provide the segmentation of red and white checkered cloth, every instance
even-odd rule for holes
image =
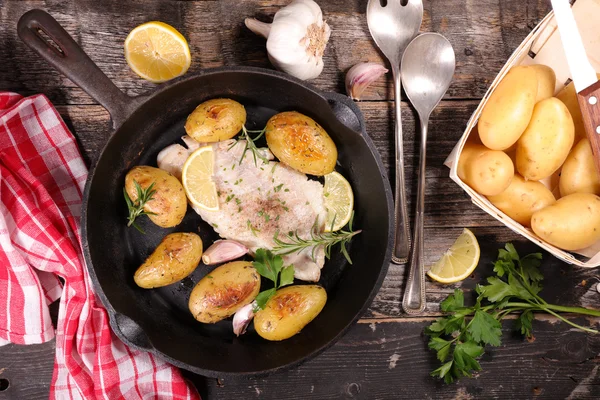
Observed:
[[[153,399],[199,399],[197,391],[183,379],[178,369],[148,353],[128,348],[111,332],[107,314],[95,296],[81,250],[80,224],[82,196],[87,170],[73,137],[56,111],[44,95],[25,98],[13,93],[0,92],[0,335],[0,345],[8,343],[26,344],[46,342],[56,336],[56,355],[50,398],[63,399]],[[60,303],[56,334],[52,325],[48,305],[60,297]],[[64,279],[64,287],[58,278]]]

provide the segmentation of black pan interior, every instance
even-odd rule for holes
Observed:
[[[379,158],[370,140],[360,133],[362,118],[342,102],[326,99],[315,91],[277,73],[255,69],[223,69],[180,81],[155,93],[114,133],[98,162],[87,188],[87,206],[85,210],[84,236],[86,256],[101,296],[111,314],[111,323],[120,336],[130,344],[153,351],[175,364],[204,375],[224,377],[230,375],[261,374],[295,364],[324,348],[338,337],[367,307],[381,284],[389,263],[391,222],[391,198],[389,186]],[[338,170],[350,181],[355,193],[355,227],[364,231],[352,241],[350,252],[353,262],[352,266],[336,251],[323,268],[320,283],[328,292],[328,302],[321,314],[299,334],[283,342],[267,342],[251,331],[240,338],[233,336],[230,320],[207,326],[195,321],[187,309],[188,297],[194,285],[212,268],[202,265],[189,277],[180,282],[161,289],[145,290],[135,286],[133,273],[166,234],[177,231],[199,232],[206,248],[218,237],[190,208],[182,224],[172,229],[159,228],[144,218],[140,221],[146,235],[126,226],[126,207],[122,192],[126,172],[135,165],[156,165],[156,156],[162,148],[177,141],[185,133],[183,127],[187,115],[202,101],[216,97],[229,97],[242,103],[248,111],[248,129],[261,129],[272,114],[288,110],[295,110],[310,116],[323,126],[336,143],[339,153]]]

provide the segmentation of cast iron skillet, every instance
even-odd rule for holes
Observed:
[[[380,287],[388,268],[391,255],[392,223],[392,199],[390,187],[380,158],[365,130],[363,118],[357,107],[347,97],[332,93],[322,93],[306,83],[275,71],[246,67],[228,67],[209,70],[162,85],[151,95],[131,98],[124,94],[106,77],[56,21],[44,11],[32,10],[23,15],[18,24],[18,34],[25,43],[104,106],[110,113],[115,130],[89,175],[84,195],[82,221],[83,248],[87,265],[98,295],[108,312],[113,330],[126,344],[157,354],[171,363],[199,374],[215,377],[263,374],[294,365],[318,353],[338,339],[369,305]],[[265,341],[252,331],[239,338],[233,335],[230,320],[211,325],[196,322],[186,306],[192,288],[210,269],[201,264],[189,279],[160,289],[145,290],[135,286],[133,273],[166,234],[176,231],[199,231],[206,246],[216,239],[215,232],[190,209],[182,224],[172,229],[161,229],[142,217],[141,223],[146,235],[126,226],[126,207],[122,192],[126,172],[135,165],[156,165],[156,155],[163,147],[176,141],[184,134],[183,126],[189,113],[201,102],[216,97],[228,97],[241,102],[247,108],[249,128],[262,128],[270,116],[280,111],[294,110],[307,114],[320,123],[333,139],[339,150],[339,171],[349,179],[355,194],[355,226],[364,231],[354,238],[350,248],[353,265],[349,265],[338,252],[325,264],[319,284],[327,289],[328,301],[322,313],[299,334],[283,342]],[[41,34],[40,29],[57,45],[50,45]]]

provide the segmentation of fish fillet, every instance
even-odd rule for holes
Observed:
[[[297,233],[301,238],[309,239],[312,231],[322,232],[327,215],[323,200],[323,187],[321,183],[309,179],[303,174],[283,164],[274,161],[264,162],[257,158],[256,164],[252,152],[248,150],[240,164],[246,141],[228,140],[213,144],[215,164],[213,178],[219,197],[219,211],[210,211],[194,208],[201,218],[210,224],[221,237],[237,241],[245,245],[253,252],[260,248],[272,249],[275,245],[273,238],[279,231],[281,240],[289,232]],[[308,281],[318,281],[324,262],[324,249],[319,247],[313,252],[313,248],[307,248],[300,252],[282,256],[286,265],[294,264],[296,279]],[[264,157],[271,160],[274,156],[266,149],[259,149]],[[163,154],[163,159],[176,160],[182,165],[180,157],[173,157]],[[172,151],[182,154],[180,148],[173,148]],[[170,163],[169,168],[173,169],[174,165]]]

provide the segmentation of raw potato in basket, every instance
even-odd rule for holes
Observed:
[[[495,150],[491,150],[482,145],[471,143],[466,143],[459,158],[457,172],[460,178],[477,192],[483,195],[491,196],[501,194],[510,184],[514,175],[514,166],[512,161],[508,155],[501,151]]]
[[[600,195],[600,177],[596,168],[592,151],[589,140],[586,138],[582,139],[574,146],[562,167],[560,176],[559,185],[561,196],[566,196],[573,193],[590,193]]]

